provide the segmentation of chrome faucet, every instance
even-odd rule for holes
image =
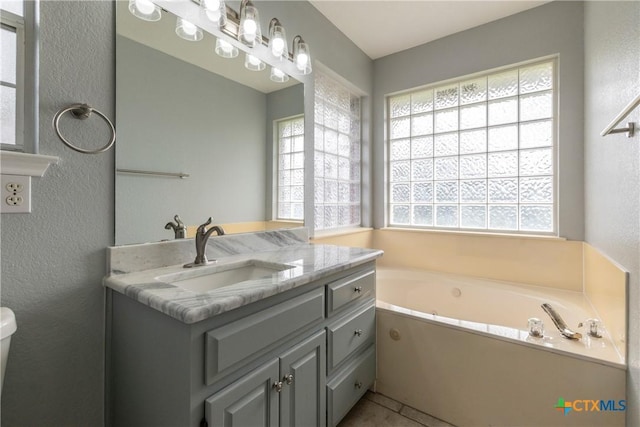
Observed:
[[[180,218],[179,215],[175,215],[173,219],[177,222],[176,223],[168,222],[165,226],[164,228],[168,230],[173,229],[175,235],[175,239],[182,239],[186,237],[186,227]]]
[[[206,250],[207,242],[211,234],[215,231],[220,236],[225,234],[224,230],[219,226],[213,226],[205,231],[206,227],[211,224],[213,218],[209,217],[208,220],[197,228],[195,239],[196,251],[196,257],[193,263],[184,264],[184,268],[188,268],[202,266],[210,264],[216,261],[209,261],[206,256]]]
[[[582,338],[581,334],[572,330],[568,328],[566,324],[560,315],[552,308],[550,304],[544,302],[541,306],[545,312],[549,315],[554,324],[564,337],[571,339],[577,340]]]

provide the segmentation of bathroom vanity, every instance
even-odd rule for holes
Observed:
[[[376,250],[308,244],[304,229],[215,237],[209,241],[208,254],[217,263],[195,269],[182,269],[180,262],[189,262],[193,244],[191,240],[109,248],[111,274],[103,281],[108,290],[107,376],[108,426],[335,426],[375,381],[375,259],[383,254]],[[205,292],[197,287],[206,285],[208,278],[223,278],[220,286]],[[232,285],[224,281],[242,280]]]

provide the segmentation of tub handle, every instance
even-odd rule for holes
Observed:
[[[361,389],[363,385],[363,383],[359,381],[356,381],[354,385],[356,389]]]
[[[360,286],[358,286],[354,288],[354,292],[359,293],[363,292],[362,291],[362,287]]]
[[[354,336],[355,335],[359,337],[362,335],[363,331],[364,330],[358,329],[357,328],[354,332]]]

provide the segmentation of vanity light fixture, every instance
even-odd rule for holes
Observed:
[[[261,71],[265,69],[266,68],[266,64],[258,58],[252,54],[246,53],[245,56],[245,62],[244,64],[246,69],[253,71]]]
[[[280,61],[287,59],[289,55],[286,38],[286,33],[285,29],[277,18],[273,18],[270,22],[269,29],[269,48],[274,58],[276,58]]]
[[[224,40],[217,38],[216,41],[215,50],[216,54],[224,58],[234,58],[238,56],[239,52],[238,48]]]
[[[161,20],[161,11],[160,7],[156,5],[149,0],[129,0],[128,8],[131,13],[138,18],[143,20],[152,22]]]
[[[239,40],[246,45],[253,48],[257,42],[258,44],[262,43],[262,35],[258,10],[250,0],[242,0],[240,7],[240,19],[238,31],[238,40]]]
[[[176,24],[176,34],[180,37],[186,40],[191,41],[199,41],[203,39],[203,31],[194,24],[190,22],[185,19],[178,17]]]
[[[289,76],[281,70],[275,67],[271,67],[270,77],[270,81],[271,80],[278,83],[283,83],[288,81],[289,80]]]
[[[216,24],[220,28],[224,27],[227,22],[226,5],[224,0],[201,0],[200,5],[201,11],[207,19]]]
[[[307,43],[305,43],[301,36],[298,35],[293,38],[293,61],[295,64],[297,69],[304,75],[310,74],[312,72],[311,57],[309,47]]]

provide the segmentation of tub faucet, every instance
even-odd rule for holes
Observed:
[[[568,328],[566,324],[560,315],[554,310],[550,304],[544,302],[541,306],[545,312],[549,315],[554,324],[564,337],[571,339],[577,340],[582,338],[581,334],[572,330]]]
[[[210,225],[213,219],[209,216],[208,220],[197,228],[195,239],[196,251],[196,257],[193,263],[184,264],[184,268],[188,268],[202,266],[210,264],[216,261],[209,261],[206,256],[206,250],[207,242],[211,234],[215,231],[220,236],[225,234],[224,230],[219,226],[213,226],[205,231],[206,226]]]
[[[175,239],[182,239],[186,237],[186,227],[180,218],[178,214],[174,216],[175,223],[169,222],[166,224],[164,228],[168,230],[173,229],[175,235]]]

